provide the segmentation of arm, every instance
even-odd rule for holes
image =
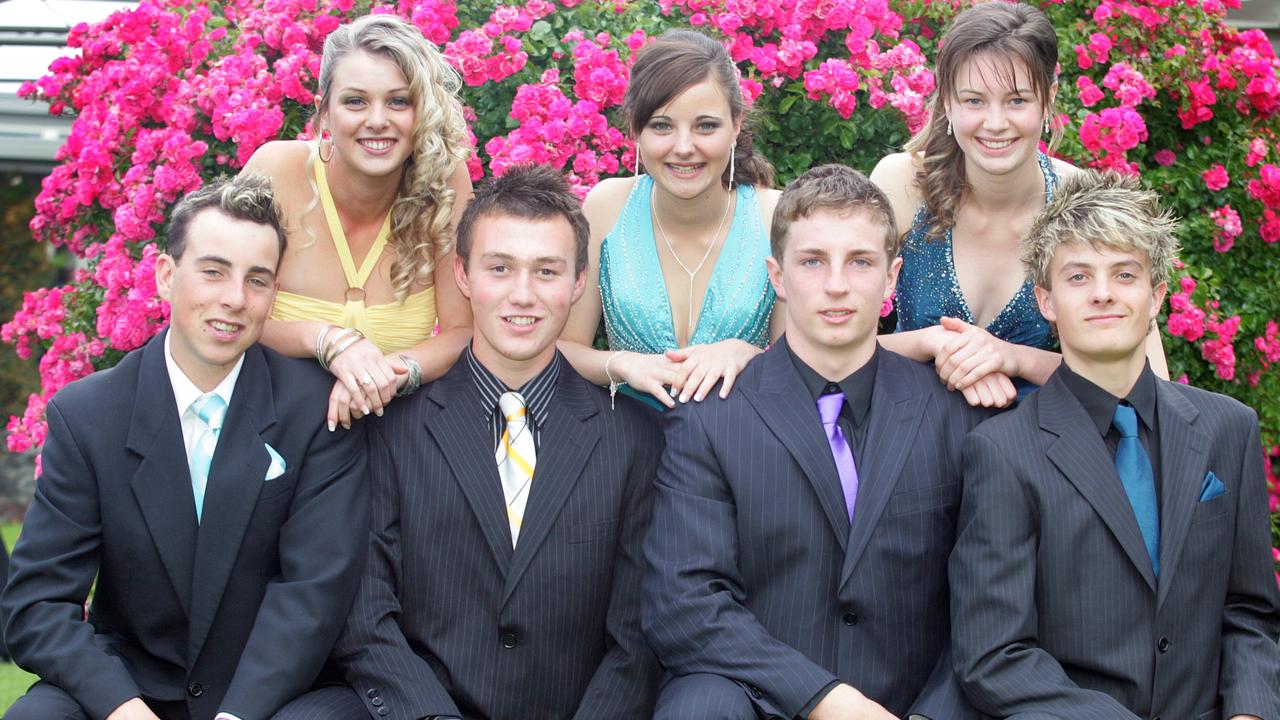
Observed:
[[[1280,596],[1274,576],[1266,484],[1262,463],[1263,456],[1256,416],[1250,413],[1249,427],[1234,430],[1248,437],[1241,460],[1239,491],[1235,499],[1237,515],[1226,601],[1223,611],[1220,686],[1224,718],[1238,715],[1272,719],[1280,718],[1280,697],[1276,694],[1280,680],[1280,652],[1277,648],[1277,637],[1280,633]]]
[[[1035,507],[1022,482],[1003,456],[1005,452],[981,433],[971,433],[965,441],[963,453],[964,485],[956,542],[949,565],[952,600],[952,651],[962,688],[979,711],[999,718],[1034,712],[1037,717],[1059,716],[1082,720],[1138,720],[1136,716],[1107,694],[1080,688],[1067,675],[1056,659],[1037,645],[1039,621],[1035,595],[1038,536]]]
[[[21,535],[12,553],[10,578],[2,596],[8,645],[15,663],[68,693],[94,718],[104,718],[141,692],[120,660],[104,651],[94,642],[95,628],[85,621],[84,603],[100,566],[101,524],[97,477],[71,431],[56,399],[47,408],[48,433],[42,453],[42,471]]]
[[[367,545],[368,561],[347,625],[335,648],[333,655],[346,680],[368,706],[372,717],[378,710],[369,705],[368,689],[377,689],[390,713],[389,720],[411,720],[438,715],[461,717],[460,712],[427,662],[410,647],[398,623],[401,614],[398,569],[401,565],[400,526],[401,503],[396,469],[381,428],[375,427],[369,433],[371,498],[370,508],[371,528]]]
[[[667,445],[658,470],[653,524],[645,540],[645,555],[650,568],[644,582],[644,627],[648,639],[666,668],[674,674],[713,673],[759,689],[761,697],[754,702],[767,704],[770,712],[794,718],[808,702],[838,678],[793,648],[772,637],[743,604],[746,594],[737,564],[738,553],[752,550],[740,547],[737,534],[737,506],[694,406],[684,406],[664,418]]]
[[[609,648],[589,683],[575,714],[579,719],[645,717],[651,716],[661,669],[641,630],[641,582],[645,567],[642,551],[643,538],[652,518],[653,485],[657,461],[661,451],[661,439],[655,427],[645,427],[630,466],[627,495],[622,517],[606,624]]]
[[[220,709],[239,718],[267,718],[291,699],[305,692],[320,670],[342,628],[356,590],[364,560],[362,538],[367,532],[367,463],[362,429],[333,433],[317,428],[305,455],[293,493],[288,518],[280,529],[278,543],[280,571],[267,585],[251,631]]]

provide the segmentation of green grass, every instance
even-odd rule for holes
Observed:
[[[18,698],[24,694],[37,677],[22,670],[11,663],[0,663],[0,711],[5,710]],[[0,525],[0,535],[3,539],[6,547],[12,549],[21,529],[21,523],[7,523]]]

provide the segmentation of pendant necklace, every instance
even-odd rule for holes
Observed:
[[[685,265],[674,249],[661,223],[656,205],[656,184],[654,190],[651,194],[651,204],[653,208],[653,216],[655,224],[668,250],[679,266],[688,275],[688,289],[686,343],[690,343],[692,339],[693,325],[692,301],[694,290],[694,279],[703,267],[716,244],[728,215],[732,199],[732,195],[727,195],[725,209],[719,224],[709,243],[703,256],[696,266],[692,269]]]

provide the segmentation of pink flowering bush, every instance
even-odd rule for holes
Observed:
[[[305,137],[323,37],[340,23],[367,12],[395,12],[415,23],[461,73],[476,152],[467,164],[475,181],[523,162],[546,162],[562,168],[580,194],[605,177],[634,171],[634,153],[618,115],[635,51],[668,28],[692,26],[723,40],[741,73],[741,86],[757,120],[757,145],[787,181],[818,162],[843,162],[867,170],[925,123],[935,80],[929,68],[942,29],[969,0],[627,0],[406,0],[372,7],[366,0],[142,0],[137,8],[70,33],[74,55],[54,62],[47,74],[21,92],[77,119],[37,200],[32,234],[86,259],[72,285],[33,292],[0,334],[22,357],[40,356],[42,386],[23,415],[8,421],[8,448],[20,451],[43,442],[45,402],[58,388],[145,343],[167,321],[167,308],[155,297],[154,262],[167,212],[174,200],[220,172],[235,172],[260,144],[277,137]],[[1267,443],[1269,476],[1280,440],[1280,297],[1271,287],[1280,238],[1280,88],[1275,55],[1260,31],[1237,32],[1223,23],[1225,11],[1240,0],[1036,0],[1060,32],[1059,108],[1066,131],[1060,155],[1077,164],[1141,174],[1183,218],[1182,258],[1162,324],[1174,378],[1234,395],[1258,409]]]

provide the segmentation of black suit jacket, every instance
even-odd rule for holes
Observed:
[[[1280,717],[1280,655],[1275,641],[1280,630],[1280,599],[1272,566],[1268,508],[1257,419],[1252,410],[1229,398],[1168,381],[1157,381],[1157,421],[1161,447],[1160,574],[1157,582],[1130,504],[1103,438],[1057,374],[1015,410],[981,425],[967,440],[964,453],[966,483],[958,543],[951,562],[955,659],[967,693],[981,711],[999,717],[1119,720],[1124,718],[1215,719],[1249,713],[1270,720]],[[1202,484],[1210,471],[1226,486],[1223,495],[1201,502]]]
[[[644,546],[651,568],[645,584],[645,630],[661,661],[675,674],[714,673],[740,682],[763,715],[792,718],[831,681],[845,681],[901,717],[910,711],[950,720],[969,714],[947,660],[949,605],[946,570],[961,493],[958,459],[963,436],[987,413],[970,408],[959,395],[947,392],[931,368],[881,349],[873,392],[854,522],[850,527],[837,470],[815,405],[782,340],[747,365],[728,400],[686,404],[668,415],[667,446],[659,472],[654,524]]]
[[[198,524],[176,401],[168,378],[162,334],[115,366],[66,386],[47,406],[49,433],[42,452],[43,472],[13,556],[10,580],[2,598],[7,638],[17,664],[72,695],[94,719],[104,717],[132,695],[187,703],[193,719],[209,719],[221,708],[246,720],[262,720],[310,685],[337,636],[357,586],[363,555],[359,540],[367,532],[365,451],[360,430],[327,432],[324,413],[332,379],[312,362],[290,359],[255,344],[246,353],[210,468],[202,522]],[[264,482],[271,459],[264,444],[270,444],[288,464],[284,475]],[[84,622],[82,603],[98,576],[89,622]]]
[[[337,656],[346,677],[375,719],[412,720],[436,714],[488,719],[641,718],[650,714],[659,670],[639,628],[641,540],[650,520],[652,485],[662,441],[652,412],[621,396],[612,411],[608,393],[586,381],[564,363],[540,438],[536,468],[517,548],[513,549],[494,453],[490,420],[465,361],[461,359],[444,377],[393,405],[371,435],[372,529],[369,564]]]

